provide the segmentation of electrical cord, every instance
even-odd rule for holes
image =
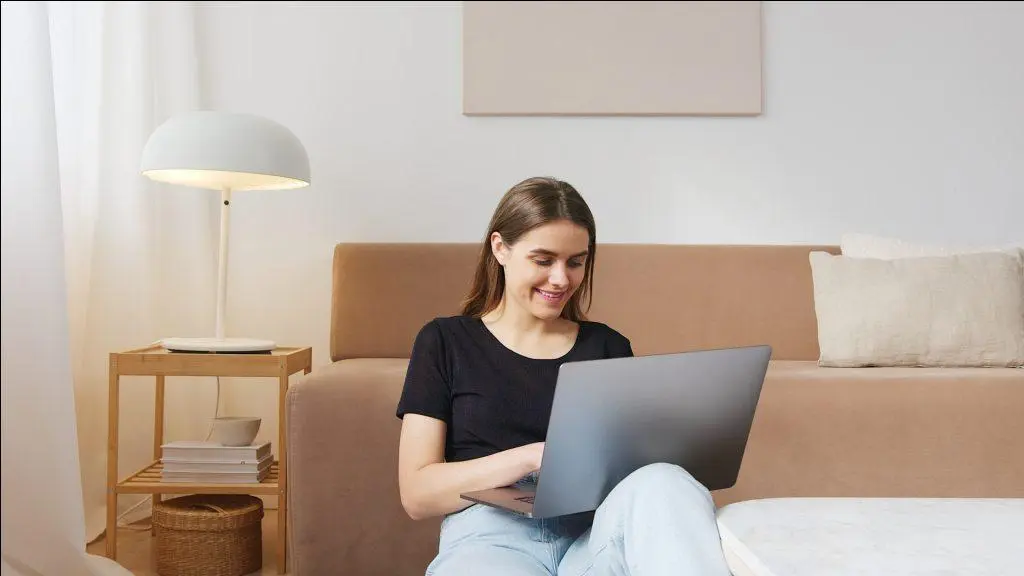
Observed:
[[[213,418],[210,423],[207,436],[206,435],[205,441],[209,441],[212,436],[214,422],[219,416],[220,401],[221,391],[221,383],[220,376],[216,376],[216,390],[215,413]]]

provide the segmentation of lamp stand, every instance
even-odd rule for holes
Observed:
[[[248,352],[269,352],[275,348],[275,343],[269,340],[245,338],[225,338],[225,331],[227,270],[231,191],[230,187],[221,190],[220,223],[216,309],[215,338],[167,338],[162,340],[162,345],[170,351],[183,352],[235,353]]]
[[[220,219],[220,227],[217,287],[215,334],[218,340],[223,340],[225,336],[226,292],[228,249],[230,214],[231,188],[224,188],[221,192]]]

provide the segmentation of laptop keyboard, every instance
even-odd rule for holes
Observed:
[[[522,496],[514,498],[518,501],[521,501],[526,503],[533,504],[534,502],[534,497],[535,496],[532,495],[528,496]]]

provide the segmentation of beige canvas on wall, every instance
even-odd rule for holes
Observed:
[[[468,2],[463,3],[463,113],[469,115],[754,115],[762,113],[761,2],[693,2]]]

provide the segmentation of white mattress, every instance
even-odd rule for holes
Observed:
[[[722,507],[718,512],[718,523],[726,556],[734,576],[1021,576],[1024,572],[1024,499],[777,498],[739,502]]]

